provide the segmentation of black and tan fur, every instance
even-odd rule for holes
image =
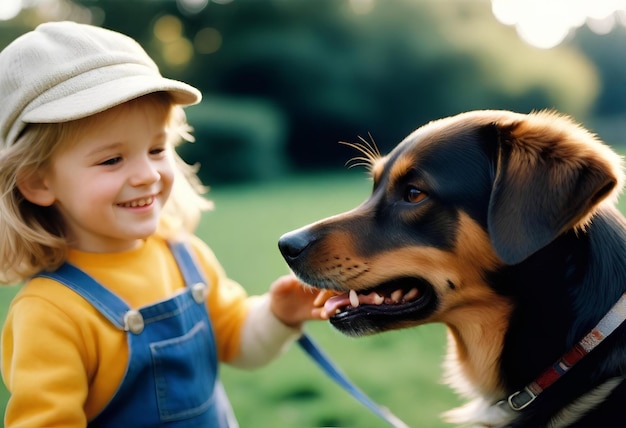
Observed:
[[[553,112],[520,114],[504,111],[474,111],[432,122],[414,131],[387,156],[376,156],[374,150],[364,150],[371,163],[374,191],[359,207],[284,235],[278,244],[288,264],[303,281],[316,287],[344,292],[352,289],[364,294],[374,289],[382,295],[398,288],[420,290],[418,300],[396,304],[348,306],[329,320],[339,330],[349,335],[366,335],[433,322],[447,325],[449,348],[445,365],[447,382],[471,402],[447,414],[448,419],[461,425],[526,427],[561,426],[588,427],[626,426],[626,328],[622,326],[523,411],[515,412],[494,404],[528,384],[591,330],[626,290],[626,221],[614,205],[623,184],[621,158],[589,132],[566,117]]]

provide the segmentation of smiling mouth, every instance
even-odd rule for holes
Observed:
[[[124,208],[133,208],[144,207],[152,204],[155,200],[154,196],[149,196],[151,197],[142,198],[134,200],[127,202],[117,204],[117,206]]]

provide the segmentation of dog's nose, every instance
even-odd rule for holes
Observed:
[[[301,230],[295,230],[282,235],[279,239],[278,243],[279,249],[284,258],[288,260],[292,260],[296,258],[308,247],[311,242],[306,233]]]

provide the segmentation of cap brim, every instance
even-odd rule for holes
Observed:
[[[77,90],[76,85],[72,85],[70,81],[51,89],[45,98],[50,100],[30,110],[23,116],[22,121],[29,123],[58,123],[83,118],[103,111],[128,101],[151,93],[163,91],[171,95],[174,103],[184,106],[198,103],[201,99],[201,93],[195,88],[183,82],[152,75],[135,75],[102,82],[96,85],[89,85],[84,89]]]

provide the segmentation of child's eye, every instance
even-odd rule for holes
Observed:
[[[121,162],[122,158],[120,157],[115,157],[108,159],[103,162],[99,163],[99,165],[114,165],[120,162]]]
[[[159,148],[155,148],[151,149],[149,153],[152,155],[158,155],[164,153],[166,149],[164,148],[166,147],[157,147]]]

